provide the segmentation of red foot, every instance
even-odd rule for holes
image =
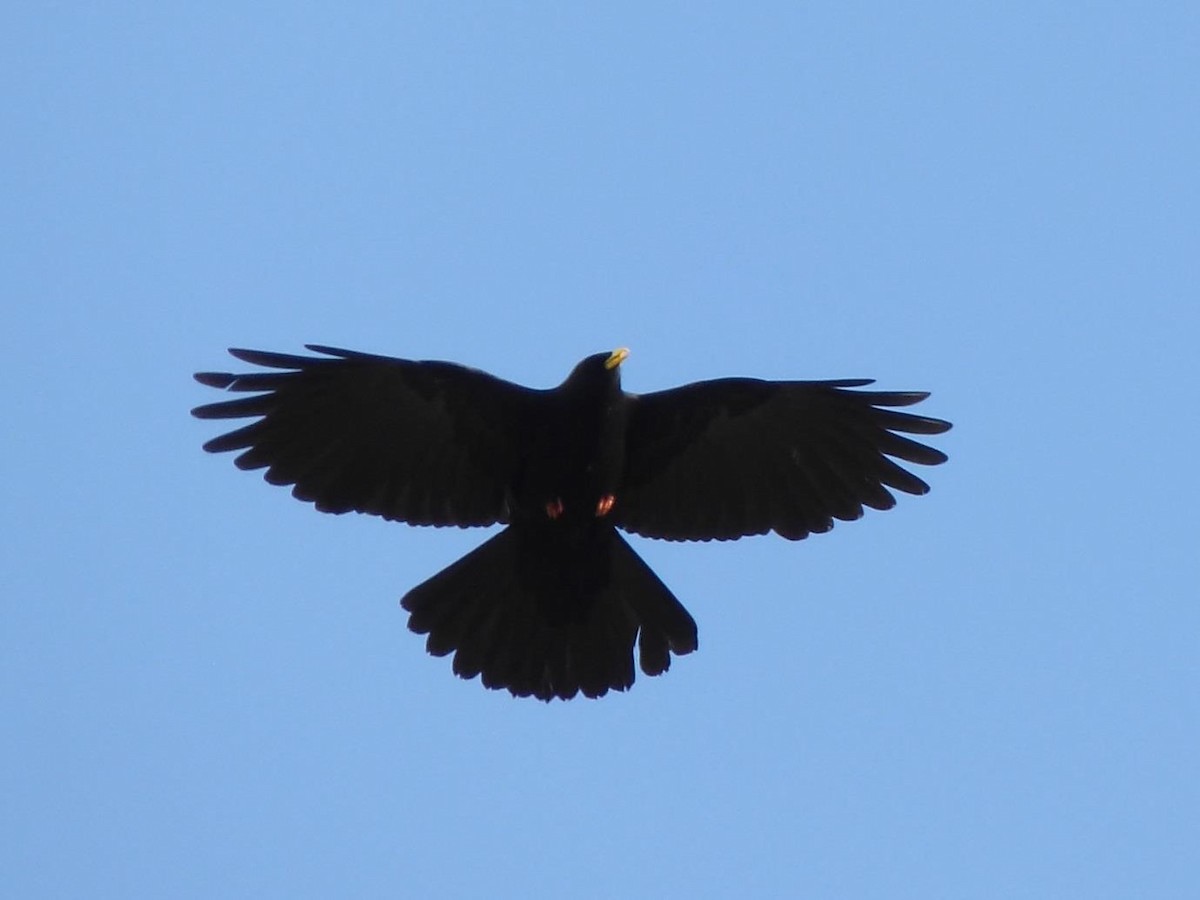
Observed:
[[[615,495],[607,494],[600,498],[597,504],[595,512],[596,517],[602,517],[608,514],[612,509],[615,503]]]
[[[545,503],[545,510],[548,517],[553,520],[559,518],[562,514],[564,510],[564,506],[560,498],[555,498]]]

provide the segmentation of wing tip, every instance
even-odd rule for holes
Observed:
[[[922,433],[929,434],[942,434],[952,429],[953,425],[950,421],[932,417],[923,417],[919,417],[928,430]]]
[[[227,348],[227,352],[232,356],[238,360],[252,364],[256,364],[253,358],[259,356],[263,351],[256,351],[251,349],[231,347]]]
[[[204,420],[220,419],[229,417],[224,413],[225,401],[201,405],[190,410],[190,413],[193,417]]]
[[[225,445],[226,434],[218,437],[211,439],[202,445],[202,450],[209,453],[215,453],[226,452],[236,448]],[[196,415],[197,411],[193,409],[193,415]]]
[[[198,372],[193,374],[194,380],[205,386],[220,389],[228,388],[237,378],[232,373],[222,372],[207,372]]]

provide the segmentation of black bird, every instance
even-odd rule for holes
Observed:
[[[690,614],[617,531],[670,540],[727,540],[773,531],[793,541],[831,529],[834,519],[857,520],[865,507],[883,510],[896,504],[890,489],[924,495],[929,485],[888,458],[924,465],[941,464],[945,454],[901,435],[945,433],[951,423],[893,410],[923,401],[928,393],[861,391],[872,379],[773,382],[739,377],[707,381],[638,396],[621,391],[619,370],[628,350],[590,355],[556,389],[533,390],[451,362],[406,360],[308,344],[312,357],[233,349],[233,357],[268,370],[245,374],[205,372],[194,376],[202,385],[254,394],[193,409],[199,419],[256,418],[253,422],[205,443],[209,452],[241,451],[234,461],[240,469],[266,469],[264,478],[331,514],[356,511],[416,525],[508,527],[410,592],[401,600],[413,632],[428,635],[427,650],[438,657],[454,653],[453,670],[466,679],[481,674],[483,685],[545,700],[626,690],[634,683],[633,645],[644,673],[655,676],[668,670],[671,658],[697,649],[697,628]]]

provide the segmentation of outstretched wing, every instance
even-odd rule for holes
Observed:
[[[832,529],[834,519],[853,520],[863,515],[863,506],[886,510],[896,503],[889,487],[911,494],[927,493],[928,485],[888,457],[922,465],[938,465],[948,458],[943,453],[900,434],[939,434],[952,427],[945,421],[894,411],[927,398],[927,393],[848,390],[873,383],[869,380],[774,382],[751,379],[722,379],[629,398],[626,468],[612,515],[617,526],[642,536],[678,540],[726,540],[773,530],[791,540]]]
[[[245,374],[204,372],[194,376],[202,385],[255,395],[201,406],[191,412],[201,419],[257,418],[253,422],[205,443],[209,452],[242,451],[234,461],[242,470],[265,469],[264,479],[273,484],[294,485],[292,495],[332,514],[357,511],[415,524],[471,526],[507,521],[506,492],[517,464],[520,428],[534,391],[469,368],[446,362],[409,361],[307,344],[307,349],[324,355],[311,357],[235,349],[229,351],[236,359],[271,370]]]

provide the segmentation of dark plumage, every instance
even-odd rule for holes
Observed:
[[[628,351],[589,355],[555,390],[532,390],[453,363],[403,360],[310,344],[314,357],[231,349],[235,358],[266,369],[252,374],[198,373],[201,384],[252,395],[197,407],[192,414],[203,419],[254,418],[253,422],[205,443],[209,452],[236,451],[239,469],[266,469],[264,478],[328,513],[361,512],[418,525],[507,526],[484,544],[409,592],[402,600],[412,631],[426,635],[429,653],[454,656],[455,673],[522,696],[570,698],[580,691],[591,698],[632,686],[634,642],[642,671],[653,676],[668,670],[671,658],[697,649],[697,631],[692,617],[617,531],[673,540],[725,540],[773,531],[793,541],[896,503],[889,488],[912,494],[927,493],[928,485],[890,459],[923,465],[942,464],[946,455],[901,434],[938,435],[951,427],[946,421],[895,411],[927,398],[927,393],[862,391],[871,379],[775,382],[741,378],[707,381],[639,396],[621,392],[619,368]]]

